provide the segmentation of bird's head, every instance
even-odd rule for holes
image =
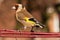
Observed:
[[[22,4],[16,4],[11,8],[14,10],[16,10],[16,12],[21,11],[22,7]]]

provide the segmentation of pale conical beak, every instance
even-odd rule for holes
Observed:
[[[15,10],[16,8],[17,7],[13,6],[12,9]]]

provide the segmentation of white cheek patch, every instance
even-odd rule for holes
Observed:
[[[21,4],[17,4],[20,5],[18,6],[22,8],[22,5]]]
[[[22,5],[20,3],[18,9],[19,10],[23,9],[22,8]]]
[[[21,11],[22,7],[22,5],[20,4],[18,4],[19,6],[16,12],[17,12]]]

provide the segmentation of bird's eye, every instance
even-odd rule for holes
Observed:
[[[14,10],[17,10],[19,6],[17,5],[15,5],[16,9]]]

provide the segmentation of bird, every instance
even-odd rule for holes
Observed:
[[[28,27],[32,27],[32,29],[31,29],[32,31],[33,27],[37,27],[44,28],[44,25],[40,23],[39,25],[39,23],[27,10],[26,8],[21,5],[23,4],[17,4],[11,8],[15,10],[16,10],[16,17],[17,21],[18,21],[24,25],[24,29],[26,29]]]

